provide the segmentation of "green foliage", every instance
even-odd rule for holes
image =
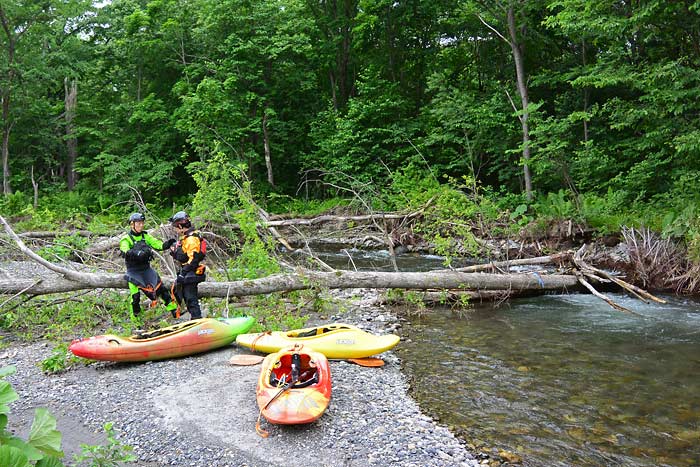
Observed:
[[[562,189],[555,193],[549,193],[545,196],[540,196],[533,205],[533,209],[537,215],[545,220],[554,220],[559,221],[572,219],[576,219],[579,215],[577,208],[576,203],[571,194]]]
[[[122,443],[116,437],[115,428],[114,430],[112,421],[104,424],[104,429],[107,435],[108,441],[108,445],[93,445],[81,444],[81,454],[73,456],[78,466],[95,467],[119,467],[125,462],[133,462],[137,460],[136,456],[132,455],[133,447]]]
[[[280,330],[296,329],[304,326],[307,320],[306,315],[302,309],[307,300],[303,299],[304,294],[292,293],[289,298],[292,304],[276,295],[260,296],[254,297],[252,306],[250,310],[250,315],[256,317],[256,323],[253,328],[258,331],[271,330],[271,331]],[[296,302],[297,306],[292,305]]]
[[[0,310],[0,327],[12,333],[18,337],[29,339],[43,338],[60,342],[71,338],[81,331],[88,333],[100,327],[113,326],[117,329],[129,329],[127,307],[126,309],[127,298],[116,291],[103,291],[98,294],[83,295],[79,300],[74,297],[70,299],[53,296],[51,300],[35,303],[30,313],[25,306],[20,309],[13,309],[8,305],[4,310]]]
[[[279,266],[272,256],[274,245],[272,238],[263,238],[259,233],[257,208],[250,189],[250,181],[244,181],[237,192],[240,204],[243,209],[239,211],[233,216],[239,227],[242,238],[242,244],[240,244],[237,256],[229,262],[229,268],[228,275],[237,279],[244,278],[252,279],[265,276],[279,272]]]
[[[435,246],[435,253],[445,257],[445,264],[450,265],[455,256],[471,255],[476,256],[482,251],[472,230],[477,229],[485,229],[488,223],[499,218],[501,214],[497,205],[480,194],[478,185],[474,179],[466,175],[459,180],[449,178],[445,184],[438,184],[432,177],[416,175],[413,166],[409,166],[408,170],[394,177],[396,184],[391,186],[395,194],[389,199],[402,199],[415,209],[419,204],[412,204],[420,201],[425,207],[423,219],[413,230],[420,233]],[[422,190],[427,190],[430,198],[426,200],[426,193]]]
[[[586,194],[580,196],[580,210],[581,216],[589,226],[593,227],[601,234],[618,233],[622,225],[634,226],[645,225],[651,225],[655,223],[651,219],[642,217],[638,212],[642,209],[631,209],[627,202],[627,194],[623,192],[616,192],[610,189],[604,196],[599,196],[595,194]]]
[[[391,169],[402,167],[407,159],[414,155],[414,151],[406,142],[411,139],[415,130],[411,124],[408,102],[400,94],[397,84],[389,82],[378,76],[377,70],[370,69],[362,76],[358,86],[358,96],[349,100],[346,114],[341,114],[333,109],[320,113],[311,130],[311,136],[319,147],[306,162],[307,168],[321,168],[328,172],[328,180],[338,182],[338,174],[350,174],[362,181],[373,179],[381,179],[386,176],[383,163]]]
[[[63,466],[58,459],[64,456],[61,450],[61,434],[56,428],[56,420],[45,408],[37,408],[35,414],[27,440],[15,436],[7,429],[9,409],[8,404],[17,400],[18,396],[9,382],[4,379],[15,372],[14,366],[0,368],[0,465],[11,467],[42,466]]]
[[[398,210],[408,210],[417,209],[425,206],[428,201],[438,196],[444,189],[429,168],[422,167],[417,163],[412,161],[403,168],[392,173],[391,178],[391,183],[385,190],[386,205],[387,209]]]
[[[66,237],[57,237],[51,245],[42,248],[37,251],[37,254],[48,260],[53,261],[57,259],[65,260],[70,258],[74,250],[83,251],[88,245],[88,241],[86,237],[78,235],[71,235]]]
[[[198,188],[193,201],[192,214],[215,221],[222,221],[230,217],[230,210],[235,210],[238,196],[236,187],[238,186],[246,166],[236,166],[231,163],[222,152],[216,152],[212,159],[206,163],[200,162],[191,163],[188,167]]]
[[[275,193],[269,193],[267,196],[267,208],[270,213],[282,213],[294,216],[314,216],[345,207],[349,204],[346,199],[335,197],[327,199],[298,199],[287,195]]]
[[[76,357],[68,351],[68,343],[61,343],[56,345],[52,351],[52,355],[40,363],[41,368],[44,373],[50,374],[63,372],[71,366],[71,364],[78,362],[80,359]]]
[[[27,208],[31,206],[31,200],[23,193],[18,191],[0,198],[0,214],[6,217],[13,217],[18,215],[24,211]]]
[[[393,302],[403,305],[405,308],[402,310],[409,315],[420,315],[426,311],[426,306],[421,292],[399,289],[389,289],[387,292],[387,299],[390,303]]]

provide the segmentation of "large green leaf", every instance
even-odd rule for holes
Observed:
[[[44,456],[44,454],[33,446],[24,440],[18,437],[11,436],[2,439],[2,445],[15,448],[19,450],[27,457],[29,461],[36,461],[42,459]]]
[[[0,446],[0,464],[4,467],[26,467],[30,465],[27,456],[20,450],[16,448],[9,446]]]
[[[28,442],[35,447],[46,454],[52,456],[63,457],[64,453],[61,450],[61,435],[60,431],[56,430],[56,419],[44,408],[38,408],[35,412],[35,416],[29,436]]]
[[[3,378],[11,375],[15,373],[16,372],[16,368],[14,365],[11,365],[0,368],[0,378]]]
[[[36,467],[64,467],[64,464],[58,458],[50,456],[49,456],[42,459],[36,463]]]
[[[17,400],[18,399],[18,395],[12,387],[7,381],[0,381],[0,413],[9,413],[10,408],[6,405]]]

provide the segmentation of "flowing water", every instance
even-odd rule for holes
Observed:
[[[479,305],[469,312],[458,314],[446,309],[432,309],[404,326],[403,333],[410,341],[400,344],[396,350],[402,358],[416,398],[423,409],[463,434],[466,440],[513,452],[523,457],[525,466],[700,466],[700,304],[671,297],[667,305],[651,305],[619,295],[613,298],[621,304],[643,314],[645,319],[616,311],[592,295],[559,295],[512,301],[499,307]]]
[[[484,303],[462,313],[434,307],[406,323],[401,332],[406,339],[395,350],[401,357],[416,399],[424,411],[434,415],[473,444],[520,454],[526,467],[676,466],[681,467],[700,466],[700,302],[667,296],[668,304],[649,304],[621,295],[609,294],[614,300],[644,316],[621,313],[592,295],[575,294],[512,300],[499,306]],[[323,260],[340,269],[393,270],[387,252],[346,251],[321,253]],[[399,269],[418,271],[442,268],[442,257],[398,256]]]

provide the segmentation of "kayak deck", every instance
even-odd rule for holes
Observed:
[[[255,351],[270,353],[298,344],[304,345],[324,354],[328,358],[334,359],[363,358],[389,350],[399,343],[400,337],[395,335],[373,335],[354,326],[340,323],[332,324],[283,332],[278,331],[261,333],[241,334],[236,339],[237,344]]]

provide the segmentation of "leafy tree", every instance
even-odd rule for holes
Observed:
[[[191,81],[200,79],[195,88],[181,86],[189,91],[182,96],[183,105],[178,113],[178,127],[189,134],[189,141],[199,153],[202,160],[206,159],[215,147],[248,166],[252,175],[259,179],[257,168],[264,164],[265,178],[270,185],[276,185],[274,174],[278,163],[282,168],[291,160],[286,153],[305,147],[304,134],[308,119],[305,110],[314,105],[316,82],[311,63],[313,51],[309,37],[314,26],[297,0],[253,1],[228,0],[224,2],[204,2],[197,24],[196,37],[210,53],[203,67],[192,68],[194,72],[204,72],[205,76],[188,75]],[[229,11],[236,11],[236,16],[228,15]]]

